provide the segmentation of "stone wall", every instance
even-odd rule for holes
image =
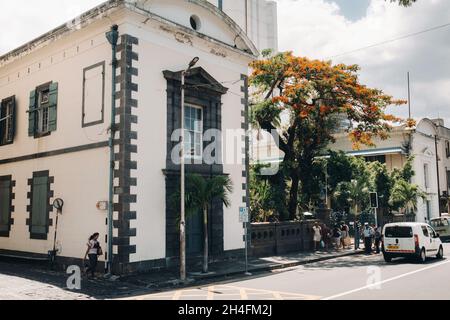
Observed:
[[[251,228],[251,239],[250,252],[251,256],[258,257],[280,255],[297,252],[310,251],[313,245],[312,243],[313,233],[312,227],[316,220],[307,220],[309,221],[295,222],[269,223],[252,223]]]

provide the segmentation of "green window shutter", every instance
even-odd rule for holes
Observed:
[[[5,139],[4,135],[6,135],[6,131],[5,129],[6,127],[5,122],[7,121],[0,121],[0,143],[2,143],[6,140]],[[0,119],[3,119],[6,115],[6,106],[4,103],[4,101],[1,101],[0,106]]]
[[[16,102],[15,97],[14,95],[11,99],[12,105],[12,122],[11,120],[12,130],[11,128],[12,132],[11,134],[10,141],[8,142],[13,142],[15,136],[16,124]]]
[[[4,181],[0,181],[0,232],[9,231],[10,217],[10,194],[11,182],[10,180],[6,180]]]
[[[31,232],[34,234],[47,234],[48,224],[48,177],[37,177],[33,179],[32,209],[31,218]]]
[[[28,135],[33,137],[36,131],[36,110],[35,112],[36,104],[36,94],[37,94],[36,90],[30,91],[29,106],[28,118],[29,120]]]
[[[57,112],[58,92],[58,83],[51,83],[49,89],[49,132],[56,131],[57,127]]]

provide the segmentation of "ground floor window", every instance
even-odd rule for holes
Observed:
[[[48,230],[49,226],[49,218],[50,206],[49,202],[50,198],[50,182],[49,173],[47,171],[43,172],[34,173],[32,180],[31,187],[31,200],[30,225],[29,223],[31,238],[34,239],[47,239]]]
[[[431,217],[431,202],[432,201],[428,200],[426,202],[426,209],[427,217],[427,221],[430,221]]]
[[[11,223],[11,214],[12,204],[11,206],[12,198],[12,189],[13,185],[11,176],[4,176],[0,178],[0,237],[8,237],[10,229]]]

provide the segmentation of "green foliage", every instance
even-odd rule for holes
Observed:
[[[398,210],[403,209],[406,214],[414,213],[417,209],[417,199],[420,197],[425,200],[426,196],[424,192],[420,190],[419,186],[410,183],[403,179],[399,179],[395,181],[389,203],[394,210]]]
[[[201,213],[205,208],[210,208],[209,207],[213,200],[218,200],[222,202],[224,206],[229,207],[231,204],[229,196],[233,189],[232,182],[229,176],[215,176],[211,178],[206,178],[197,174],[186,174],[185,205],[186,216],[188,216]],[[170,198],[170,203],[175,210],[180,210],[181,198],[180,192],[178,189]]]

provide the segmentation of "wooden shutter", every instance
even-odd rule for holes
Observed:
[[[58,83],[51,83],[49,87],[49,117],[49,132],[56,131],[57,127],[57,112],[58,92]]]
[[[7,141],[10,143],[12,143],[14,139],[15,135],[16,123],[16,103],[15,96],[12,96],[9,101],[11,101],[11,109],[12,107],[11,113],[12,111],[11,118],[11,130],[12,130],[10,139]]]
[[[33,180],[32,208],[31,217],[31,234],[39,234],[43,235],[47,234],[48,226],[48,219],[49,221],[48,212],[48,177],[35,177]]]
[[[10,219],[10,206],[11,184],[11,180],[0,180],[0,232],[7,232],[9,231]]]
[[[28,134],[30,136],[34,136],[36,131],[36,96],[37,92],[38,91],[34,90],[30,92],[29,104],[28,117],[29,121]]]

